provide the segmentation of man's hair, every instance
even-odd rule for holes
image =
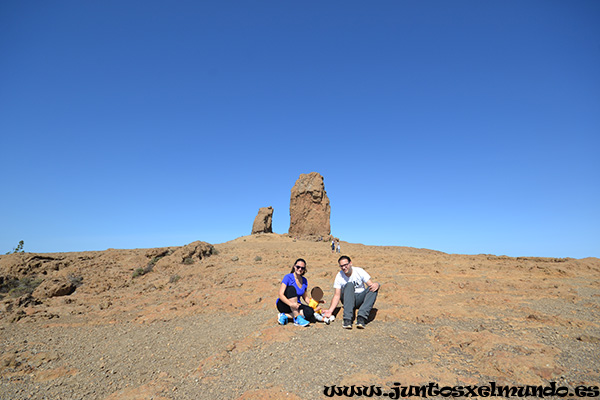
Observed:
[[[338,259],[338,265],[342,259],[346,259],[348,262],[349,264],[351,261],[350,257],[344,255],[342,256]]]

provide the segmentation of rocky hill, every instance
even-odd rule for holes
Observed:
[[[321,286],[329,303],[338,255],[332,254],[327,242],[294,240],[287,235],[265,234],[242,237],[218,245],[196,242],[180,247],[92,252],[35,254],[25,253],[0,256],[0,399],[323,399],[325,386],[376,385],[387,391],[395,384],[420,385],[436,382],[443,386],[490,384],[543,385],[553,381],[572,389],[580,385],[600,385],[600,259],[515,258],[489,255],[454,255],[423,249],[342,243],[342,253],[350,255],[355,266],[363,267],[383,286],[366,330],[343,330],[339,320],[330,325],[312,324],[307,328],[277,325],[274,303],[281,280],[298,256],[307,259],[309,286]]]

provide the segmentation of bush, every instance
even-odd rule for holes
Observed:
[[[133,273],[132,278],[136,278],[136,277],[144,275],[152,271],[154,267],[159,260],[165,256],[159,256],[151,259],[147,265],[143,268],[137,268]]]
[[[152,271],[154,266],[156,265],[158,261],[165,257],[165,256],[169,254],[167,251],[167,254],[155,257],[152,258],[145,268],[145,273],[151,272]]]
[[[26,294],[30,294],[42,283],[43,279],[35,277],[26,277],[19,279],[15,278],[11,278],[6,280],[2,280],[2,284],[0,286],[0,294],[8,293],[9,296],[14,297],[19,297]]]
[[[15,248],[14,247],[11,253],[10,251],[5,254],[9,255],[8,254],[22,253],[24,252],[23,248],[24,246],[24,242],[22,239]]]
[[[136,277],[144,275],[146,273],[144,268],[138,268],[133,272],[132,277],[132,278],[136,278]]]
[[[256,256],[254,259],[254,261],[262,261],[262,257],[260,256]]]
[[[76,288],[82,285],[83,283],[83,277],[79,276],[71,275],[72,274],[68,275],[68,277],[69,280]]]
[[[173,284],[177,282],[181,277],[178,275],[172,275],[170,278],[169,283],[172,283]]]
[[[190,265],[194,263],[194,261],[192,257],[188,257],[183,260],[183,264],[188,265]]]

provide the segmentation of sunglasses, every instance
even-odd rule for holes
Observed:
[[[340,264],[340,268],[348,267],[347,266],[351,263],[348,263],[344,264]]]
[[[300,270],[304,270],[307,268],[304,266],[295,265],[295,269],[296,268]]]

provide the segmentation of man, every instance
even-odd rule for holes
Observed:
[[[358,308],[357,319],[357,328],[364,329],[378,293],[379,283],[372,282],[370,275],[364,269],[357,267],[353,267],[350,257],[346,256],[342,256],[337,260],[341,271],[335,276],[334,285],[335,293],[330,305],[329,309],[323,312],[324,317],[330,317],[340,301],[342,302],[344,308],[343,315],[343,328],[348,329],[352,329],[353,318],[354,310]]]

